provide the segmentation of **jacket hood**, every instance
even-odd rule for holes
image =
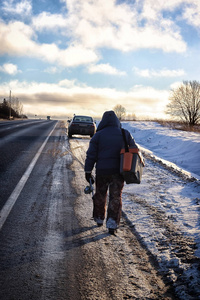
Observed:
[[[106,127],[111,126],[112,126],[116,127],[121,128],[121,124],[114,111],[106,111],[103,115],[102,119],[99,124],[97,130],[97,131],[101,130]]]

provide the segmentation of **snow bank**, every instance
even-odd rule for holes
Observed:
[[[158,156],[175,164],[179,167],[194,174],[191,174],[196,178],[200,179],[200,134],[197,133],[175,130],[165,127],[155,122],[122,122],[122,127],[128,129],[131,133],[135,139],[136,143],[145,148],[152,151],[153,154]]]

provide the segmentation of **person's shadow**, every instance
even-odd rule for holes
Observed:
[[[69,250],[75,248],[80,247],[86,244],[99,241],[100,240],[109,236],[109,233],[107,231],[105,232],[98,233],[93,230],[94,229],[98,227],[95,225],[94,225],[90,227],[84,227],[78,228],[74,230],[70,231],[65,231],[64,234],[65,244],[64,242],[65,248],[65,250]]]

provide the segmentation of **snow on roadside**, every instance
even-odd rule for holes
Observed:
[[[200,134],[198,133],[184,131],[178,130],[174,130],[163,126],[155,122],[122,122],[122,127],[128,129],[131,133],[139,145],[150,150],[153,154],[171,162],[175,164],[179,167],[194,174],[193,176],[199,178],[200,180]]]
[[[125,185],[123,192],[123,210],[150,251],[157,259],[162,270],[168,271],[169,277],[176,285],[181,273],[186,280],[186,282],[190,282],[191,288],[198,289],[199,283],[199,277],[198,264],[190,264],[190,257],[200,257],[200,185],[199,181],[200,177],[200,135],[197,133],[186,132],[168,129],[154,122],[123,122],[122,126],[129,130],[139,145],[146,148],[151,151],[152,157],[157,156],[174,163],[192,173],[198,180],[193,182],[184,180],[155,162],[157,160],[147,160],[141,185]],[[181,299],[188,299],[184,285],[178,285],[176,288],[178,294]],[[182,253],[188,258],[188,262],[183,262],[179,253]]]
[[[157,173],[153,174],[148,168],[144,168],[144,173],[141,185],[126,185],[126,192],[141,197],[147,197],[149,202],[155,205],[156,201],[159,206],[164,203],[161,208],[165,212],[167,216],[173,216],[173,219],[177,222],[179,227],[187,234],[199,240],[197,241],[199,245],[198,255],[200,258],[200,210],[200,184],[198,180],[195,182],[186,182],[180,181],[172,173],[169,178],[169,172],[161,168],[162,172],[157,167]],[[138,144],[146,147],[160,157],[175,163],[175,158],[178,157],[180,162],[182,161],[186,167],[186,171],[195,171],[200,174],[200,134],[168,129],[154,122],[127,122],[122,124],[122,126],[130,131]],[[169,147],[169,143],[173,143],[173,147]],[[177,154],[177,150],[179,147],[180,153]],[[170,154],[168,152],[169,148],[171,148]],[[170,142],[171,136],[174,139]],[[182,141],[180,147],[179,144],[180,140]],[[196,174],[194,174],[199,179],[200,177]],[[188,156],[191,159],[187,160]],[[182,167],[181,162],[179,167]]]

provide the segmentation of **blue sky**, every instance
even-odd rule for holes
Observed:
[[[41,117],[48,115],[58,118],[65,118],[74,114],[89,114],[95,117],[101,116],[104,111],[112,109],[115,105],[120,104],[126,108],[127,114],[134,114],[138,117],[165,117],[164,112],[168,101],[170,90],[185,80],[195,80],[200,81],[200,0],[117,0],[18,0],[1,0],[0,19],[0,99],[8,97],[11,89],[13,97],[17,97],[23,104],[25,113],[31,116],[37,115]]]

